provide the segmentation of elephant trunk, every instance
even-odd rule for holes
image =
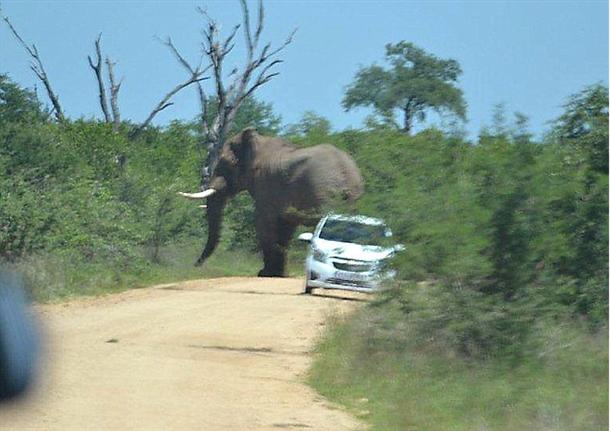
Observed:
[[[196,266],[203,264],[206,259],[213,253],[217,246],[219,241],[222,223],[223,210],[227,199],[223,196],[215,195],[207,199],[207,206],[208,236],[205,247],[201,255],[197,261]]]

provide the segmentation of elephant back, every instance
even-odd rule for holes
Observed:
[[[346,153],[331,145],[324,144],[316,146],[294,150],[290,156],[285,158],[282,163],[284,172],[287,178],[287,184],[292,188],[294,200],[300,203],[299,208],[320,207],[336,197],[352,202],[356,200],[363,192],[363,181],[359,170],[353,159]]]

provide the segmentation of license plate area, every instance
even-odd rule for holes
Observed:
[[[370,278],[366,275],[367,274],[344,271],[336,271],[335,274],[335,278],[350,281],[366,281]]]

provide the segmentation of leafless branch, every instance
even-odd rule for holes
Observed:
[[[244,27],[244,32],[246,40],[247,48],[249,53],[252,53],[255,47],[254,41],[252,40],[250,23],[249,10],[247,4],[245,0],[239,0],[242,8]]]
[[[262,0],[259,0],[259,4],[258,19],[257,29],[255,33],[254,46],[258,45],[258,42],[263,29],[264,19],[264,9]]]
[[[150,123],[158,113],[172,105],[174,103],[169,101],[173,96],[183,89],[189,86],[200,82],[209,78],[205,77],[202,77],[202,72],[196,70],[189,78],[189,79],[180,84],[179,84],[166,94],[151,112],[144,122],[135,129],[131,134],[132,137],[139,135]]]
[[[270,81],[275,76],[279,75],[279,72],[267,73],[271,68],[278,64],[282,63],[283,61],[278,59],[273,61],[263,68],[259,74],[255,81],[251,86],[245,93],[244,99],[249,96],[259,87]]]
[[[222,49],[223,57],[229,54],[235,45],[233,42],[232,42],[235,36],[237,31],[240,27],[239,23],[238,25],[234,26],[232,33],[226,39],[223,44]]]
[[[107,56],[105,61],[108,72],[108,79],[110,83],[110,98],[107,97],[106,91],[106,87],[103,76],[103,66],[101,44],[101,33],[97,38],[95,42],[96,61],[94,62],[90,55],[87,57],[90,66],[94,72],[98,85],[100,105],[104,116],[105,122],[109,124],[112,123],[114,132],[118,132],[121,123],[121,119],[118,101],[118,94],[121,86],[121,82],[116,83],[114,72],[115,63]],[[110,111],[108,105],[108,99],[110,102]]]
[[[87,56],[88,60],[90,66],[94,72],[98,84],[99,98],[100,105],[103,113],[104,117],[106,123],[111,123],[111,118],[110,113],[108,109],[105,87],[103,80],[103,67],[101,49],[100,45],[101,37],[101,33],[97,38],[95,42],[96,62],[94,63],[91,56]]]
[[[262,55],[261,57],[262,61],[264,61],[269,58],[276,55],[277,54],[283,50],[291,43],[292,43],[294,36],[296,33],[298,29],[294,29],[282,45],[276,49],[272,51],[263,57]]]
[[[183,67],[187,71],[193,76],[197,74],[202,75],[210,69],[212,65],[209,65],[202,69],[203,53],[200,59],[197,67],[193,67],[184,57],[175,46],[171,38],[167,37],[165,40],[157,39],[162,43],[169,48],[171,52],[178,61]],[[201,125],[204,136],[207,135],[209,127],[207,123],[208,99],[206,94],[200,81],[196,83],[200,102],[201,112]]]
[[[43,84],[47,92],[47,94],[52,104],[57,121],[62,122],[65,120],[57,94],[53,90],[40,57],[38,50],[34,44],[30,46],[24,41],[10,21],[8,17],[4,16],[0,10],[0,15],[6,23],[12,33],[33,60],[30,66],[31,69]]]
[[[252,38],[249,34],[249,24],[245,25],[246,38],[248,46],[248,62],[242,75],[240,81],[239,88],[236,95],[237,99],[235,105],[238,106],[260,86],[270,81],[273,77],[278,75],[278,73],[267,74],[268,70],[272,67],[282,62],[281,60],[276,60],[265,66],[253,84],[249,88],[248,85],[255,70],[262,66],[266,61],[280,53],[284,49],[291,43],[296,32],[296,29],[291,33],[283,44],[272,51],[270,42],[264,46],[257,58],[253,58],[259,40],[262,29],[262,23],[259,15],[259,24],[255,35],[254,42],[251,43]],[[248,9],[245,0],[240,0],[244,11],[244,21],[248,16]],[[264,12],[261,1],[259,4],[259,14]]]
[[[194,68],[188,62],[181,54],[178,50],[173,43],[172,39],[168,36],[164,41],[158,37],[155,37],[158,41],[168,47],[174,56],[184,68],[192,74],[201,66]],[[201,60],[200,63],[201,65]]]

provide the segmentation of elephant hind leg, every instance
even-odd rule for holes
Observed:
[[[285,257],[278,243],[263,246],[263,251],[264,267],[259,271],[258,276],[261,277],[285,277]]]
[[[286,275],[286,258],[289,245],[291,240],[298,225],[294,223],[284,220],[280,219],[278,226],[278,272],[280,272],[282,277]]]

